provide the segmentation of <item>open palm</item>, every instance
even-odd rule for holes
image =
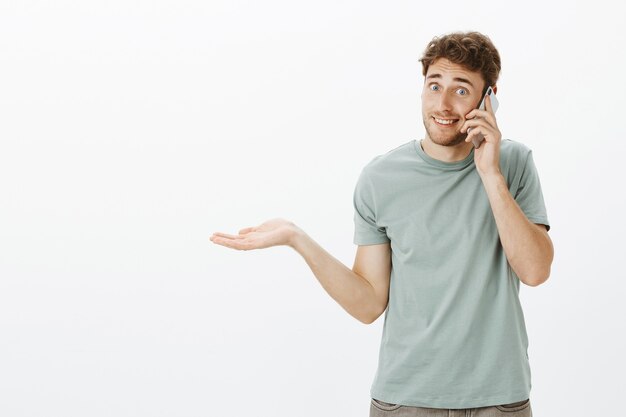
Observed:
[[[247,250],[267,248],[269,247],[289,244],[295,225],[290,221],[280,218],[276,218],[267,221],[256,227],[248,227],[240,230],[238,235],[233,235],[220,232],[216,232],[208,239],[214,243],[234,249],[241,250]]]

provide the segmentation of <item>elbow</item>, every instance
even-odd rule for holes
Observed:
[[[364,324],[368,325],[373,323],[377,320],[378,316],[368,316],[366,317],[358,318],[359,321]]]
[[[360,322],[366,325],[372,324],[375,320],[374,318],[374,320],[364,319],[359,319]]]
[[[529,286],[534,287],[536,287],[546,282],[548,279],[550,275],[550,269],[547,269],[549,270],[543,272],[534,274],[522,280],[522,282]]]
[[[366,324],[368,325],[373,323],[383,314],[386,309],[386,305],[384,310],[377,312],[373,315],[369,315],[369,316],[358,319],[364,324]]]
[[[551,242],[550,245],[550,249],[546,258],[541,264],[537,264],[533,270],[528,272],[523,279],[519,278],[527,285],[533,287],[539,286],[547,281],[550,275],[551,271],[551,266],[554,258],[554,254]]]

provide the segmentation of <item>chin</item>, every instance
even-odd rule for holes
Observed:
[[[445,135],[437,134],[427,127],[426,130],[432,142],[438,145],[443,146],[456,146],[463,143],[467,137],[467,134],[463,134],[458,132],[455,132],[451,134]]]

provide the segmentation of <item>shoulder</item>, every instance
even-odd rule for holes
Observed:
[[[396,169],[401,165],[403,161],[406,161],[412,157],[415,153],[414,145],[415,140],[411,140],[390,150],[383,154],[380,154],[374,157],[364,166],[362,172],[371,177],[376,177],[388,174],[392,169]]]
[[[514,168],[524,166],[528,158],[532,151],[528,146],[518,141],[510,139],[504,139],[501,141],[500,152],[500,156],[501,164],[505,166],[511,166]]]
[[[502,139],[501,144],[501,155],[513,157],[526,157],[532,151],[529,147],[521,142],[511,139]]]

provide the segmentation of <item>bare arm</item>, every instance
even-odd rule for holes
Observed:
[[[301,229],[291,222],[283,219],[272,219],[259,226],[242,229],[237,236],[219,232],[214,233],[210,238],[213,243],[239,250],[258,249],[281,245],[290,246],[303,257],[320,283],[332,298],[336,301],[351,315],[363,323],[370,324],[380,316],[387,306],[390,265],[389,245],[360,246],[355,263],[355,268],[361,275],[348,268],[325,250]]]
[[[530,221],[512,196],[508,188],[507,183],[500,169],[500,149],[502,135],[497,125],[490,97],[485,98],[485,110],[475,109],[466,115],[467,120],[460,132],[465,132],[469,127],[473,128],[464,141],[469,142],[476,134],[482,134],[486,140],[474,152],[474,159],[478,173],[482,179],[495,219],[501,243],[505,252],[509,264],[521,281],[530,286],[536,286],[546,281],[549,277],[554,254],[553,244],[544,225],[536,224]]]
[[[537,286],[544,282],[548,279],[554,255],[553,245],[544,225],[539,225],[531,222],[525,215],[510,193],[505,180],[501,175],[493,175],[482,178],[487,193],[496,222],[501,242],[509,263],[522,282],[530,286]]]
[[[320,283],[330,296],[336,301],[351,315],[365,324],[370,324],[376,320],[387,307],[390,275],[390,262],[389,245],[360,246],[353,271],[333,257],[303,231],[298,228],[294,233],[291,245],[305,260]]]

